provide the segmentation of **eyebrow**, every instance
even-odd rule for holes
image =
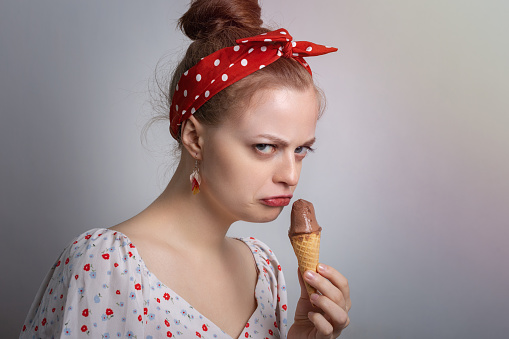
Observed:
[[[266,138],[276,143],[280,144],[285,147],[289,146],[289,142],[278,137],[273,135],[267,134],[261,134],[256,137]],[[311,147],[314,143],[315,143],[316,139],[314,136],[313,138],[303,144],[303,146]]]

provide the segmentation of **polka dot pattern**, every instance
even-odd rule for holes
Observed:
[[[203,104],[220,91],[241,79],[271,64],[281,57],[292,58],[297,61],[312,75],[309,65],[305,62],[304,57],[315,56],[337,51],[337,48],[320,45],[305,41],[295,41],[286,29],[280,29],[262,34],[255,36],[236,40],[237,45],[224,48],[205,57],[193,67],[186,71],[180,79],[174,92],[170,109],[170,130],[173,137],[177,138],[179,126],[192,114],[196,112]]]

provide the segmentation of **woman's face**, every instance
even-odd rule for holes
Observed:
[[[275,219],[286,205],[288,205],[298,182],[303,160],[314,142],[318,111],[317,97],[313,88],[302,90],[281,88],[260,90],[255,93],[246,111],[235,118],[229,119],[218,126],[206,128],[202,143],[202,159],[200,171],[202,181],[200,194],[204,194],[216,211],[232,221],[241,220],[252,222],[267,222]]]

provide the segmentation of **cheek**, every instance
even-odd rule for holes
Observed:
[[[215,148],[219,151],[210,154],[212,161],[203,168],[203,177],[207,186],[222,195],[228,195],[233,201],[230,203],[238,203],[237,198],[241,196],[257,197],[259,193],[271,178],[270,173],[270,165],[255,158],[248,148],[244,146],[240,146],[234,147],[230,146],[227,151],[222,147]]]

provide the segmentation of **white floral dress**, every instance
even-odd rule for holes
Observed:
[[[20,338],[126,338],[150,339],[166,337],[199,338],[231,338],[216,325],[198,312],[191,305],[162,283],[146,267],[136,248],[124,234],[107,229],[93,229],[79,236],[65,249],[47,275],[31,307],[20,334]],[[258,279],[255,290],[257,308],[251,316],[239,338],[286,338],[287,328],[287,296],[283,273],[274,253],[262,241],[252,238],[238,238],[247,244],[252,251],[258,270]]]

